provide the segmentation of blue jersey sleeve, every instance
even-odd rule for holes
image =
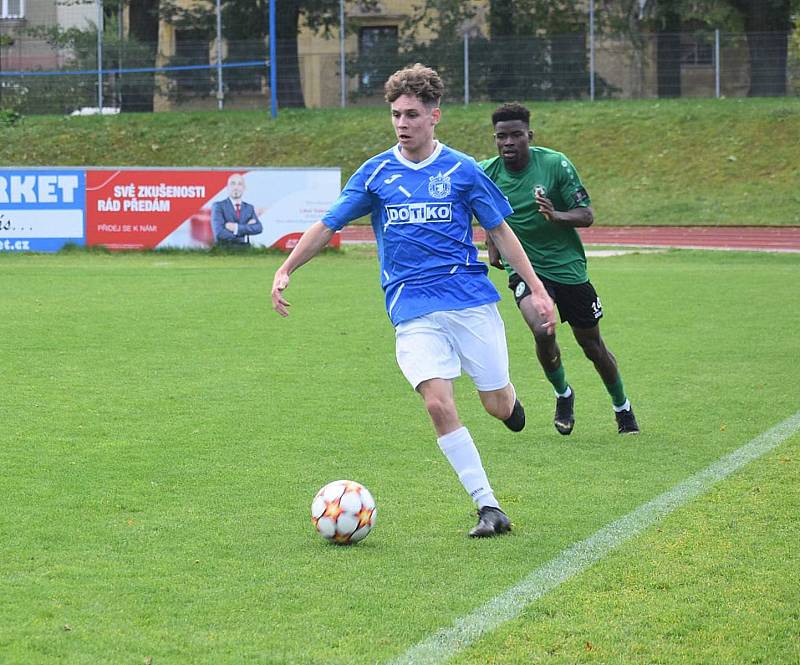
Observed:
[[[474,215],[480,225],[487,229],[495,228],[514,212],[507,198],[497,186],[475,162],[474,165],[474,183],[469,195],[470,205]]]
[[[363,166],[351,176],[342,192],[334,203],[320,221],[336,232],[352,221],[370,213],[372,206],[372,196],[366,187],[366,180],[364,176],[364,168]]]

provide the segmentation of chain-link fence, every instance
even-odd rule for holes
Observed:
[[[571,99],[798,95],[800,91],[800,43],[787,33],[726,33],[716,32],[590,36],[584,33],[531,37],[497,38],[472,37],[446,43],[421,44],[411,50],[371,48],[341,56],[337,49],[297,49],[297,43],[276,42],[277,106],[330,107],[344,105],[382,104],[382,83],[396,69],[417,60],[437,68],[447,85],[447,103],[492,100],[552,100]],[[125,111],[232,108],[269,108],[271,99],[269,51],[265,40],[221,41],[177,38],[166,50],[164,44],[140,43],[121,35],[97,40],[97,30],[86,30],[59,41],[35,36],[16,36],[0,41],[0,106],[13,108],[23,113],[69,113],[84,107],[109,107]]]

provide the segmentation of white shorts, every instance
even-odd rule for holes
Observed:
[[[509,384],[509,366],[504,324],[495,303],[465,309],[434,312],[396,325],[396,356],[398,364],[409,383],[416,389],[422,381],[434,378],[454,379],[461,375],[462,368],[470,377],[479,391],[489,391],[501,389]]]

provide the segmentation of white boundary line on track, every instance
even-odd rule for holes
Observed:
[[[585,242],[584,246],[599,247],[626,247],[626,253],[643,253],[647,251],[677,249],[709,251],[724,251],[768,253],[800,253],[800,249],[781,247],[770,247],[722,246],[707,246],[703,245],[662,243],[652,244],[632,244],[608,241],[609,242]],[[341,245],[376,245],[375,241],[368,239],[342,239]],[[587,250],[586,255],[590,256],[592,250]]]
[[[611,552],[615,548],[643,531],[678,508],[708,491],[712,486],[751,462],[771,451],[800,430],[800,410],[784,421],[655,498],[602,528],[586,539],[574,544],[534,571],[517,584],[468,614],[455,620],[453,625],[412,646],[402,655],[391,661],[389,665],[431,665],[443,663],[501,625],[518,617],[526,607],[574,576],[579,574]]]

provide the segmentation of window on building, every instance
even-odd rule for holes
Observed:
[[[360,88],[362,92],[372,92],[381,90],[386,79],[397,69],[396,64],[398,52],[398,26],[371,26],[359,28],[359,44],[358,68]]]
[[[5,19],[19,19],[24,18],[25,8],[25,0],[0,0],[0,18]]]
[[[698,36],[683,34],[681,37],[681,61],[682,65],[705,66],[713,64],[713,43],[708,39],[702,36]]]

